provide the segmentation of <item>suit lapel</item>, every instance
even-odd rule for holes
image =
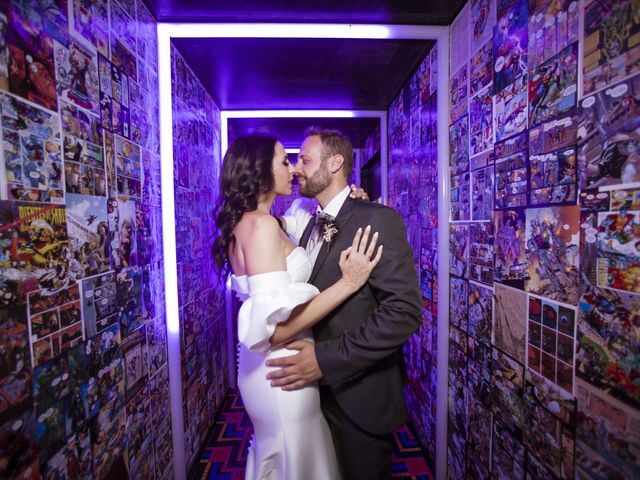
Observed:
[[[335,221],[338,231],[334,236],[328,245],[324,240],[322,243],[311,274],[309,279],[309,283],[313,283],[321,268],[328,256],[332,247],[337,241],[349,219],[354,200],[349,197],[347,197],[338,214]],[[338,268],[337,263],[335,268]]]
[[[316,215],[314,214],[310,218],[306,227],[301,237],[298,245],[306,249],[309,240],[315,224],[316,220]]]

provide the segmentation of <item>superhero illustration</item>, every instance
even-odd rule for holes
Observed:
[[[529,162],[529,175],[530,181],[529,202],[530,206],[542,206],[552,204],[575,204],[577,199],[576,193],[577,179],[577,159],[575,147],[554,152],[538,155],[530,155]]]
[[[511,209],[494,212],[495,238],[494,246],[495,252],[494,279],[499,282],[507,284],[519,288],[524,289],[524,285],[523,281],[527,275],[527,269],[525,253],[525,215],[523,209]]]
[[[498,93],[514,82],[516,78],[527,74],[527,42],[528,32],[527,28],[528,16],[528,5],[526,0],[508,0],[501,3],[498,9],[498,18],[493,35],[494,83],[494,94]]]
[[[585,4],[585,16],[584,35],[586,48],[584,48],[584,94],[588,94],[599,90],[638,72],[638,68],[640,57],[640,47],[637,41],[637,36],[640,31],[640,21],[638,17],[638,6],[636,0],[614,0],[606,2],[595,0],[588,0]]]
[[[612,86],[606,90],[583,99],[580,104],[578,135],[578,158],[580,169],[580,185],[583,190],[598,187],[608,189],[622,183],[640,182],[640,74],[626,81]]]
[[[585,291],[581,297],[578,321],[578,331],[576,357],[576,376],[603,390],[610,395],[636,408],[640,407],[640,353],[639,328],[640,296],[594,286],[586,282]]]
[[[577,206],[526,209],[526,247],[528,270],[528,278],[525,284],[525,291],[547,297],[551,299],[575,305],[578,299],[578,263],[579,255],[578,234],[580,229],[579,210]]]
[[[529,81],[529,123],[532,127],[551,118],[574,108],[576,104],[577,94],[577,60],[578,46],[577,41],[556,56],[535,69]]]

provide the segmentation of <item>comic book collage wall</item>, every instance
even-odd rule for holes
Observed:
[[[1,377],[0,386],[0,478],[104,478],[116,460],[135,478],[173,478],[162,259],[156,24],[142,2],[134,0],[11,1],[0,5],[0,132],[2,139],[0,170],[0,286],[2,290],[0,316]]]
[[[405,345],[405,357],[409,378],[405,394],[414,425],[431,458],[435,458],[437,310],[437,221],[438,213],[437,190],[437,103],[436,99],[437,75],[437,50],[434,46],[424,60],[390,106],[389,123],[388,205],[398,211],[404,220],[409,240],[413,248],[423,299],[423,322],[421,327]]]
[[[639,478],[640,464],[637,447],[640,443],[640,83],[640,4],[635,0],[470,0],[450,27],[450,299],[448,429],[448,471],[451,478]]]
[[[172,80],[174,135],[174,180],[178,274],[178,294],[180,318],[183,407],[187,469],[193,464],[214,422],[216,412],[228,388],[228,362],[226,350],[225,294],[223,282],[219,282],[214,268],[211,250],[214,223],[212,215],[219,188],[220,152],[220,111],[178,51],[172,47]]]

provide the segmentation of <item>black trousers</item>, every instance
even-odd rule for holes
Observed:
[[[392,470],[392,434],[376,435],[367,432],[353,422],[345,413],[339,405],[330,389],[326,387],[321,387],[321,400],[323,413],[330,427],[343,480],[387,480],[391,478]]]

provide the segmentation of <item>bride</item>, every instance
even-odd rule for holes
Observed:
[[[251,134],[238,137],[229,148],[224,158],[221,176],[221,199],[215,210],[217,232],[213,252],[217,267],[224,274],[232,272],[232,286],[243,302],[238,315],[239,361],[238,384],[245,407],[253,423],[255,434],[247,459],[246,480],[335,480],[340,476],[329,429],[321,412],[318,385],[314,384],[298,390],[286,391],[271,387],[265,375],[272,370],[264,365],[267,359],[296,354],[296,350],[288,350],[284,345],[295,338],[314,342],[310,328],[357,291],[366,281],[382,256],[382,245],[376,251],[377,233],[369,240],[370,228],[357,230],[351,247],[341,252],[339,264],[343,276],[334,284],[320,294],[316,286],[306,283],[312,271],[312,264],[306,252],[289,238],[278,220],[269,213],[277,195],[291,195],[293,168],[281,143],[273,135]]]

